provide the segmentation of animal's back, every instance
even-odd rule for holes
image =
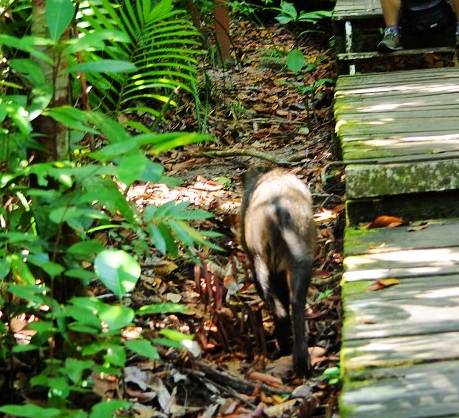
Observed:
[[[260,176],[250,197],[244,219],[246,245],[251,253],[261,255],[268,256],[271,268],[280,271],[289,267],[284,264],[290,264],[292,256],[296,260],[300,260],[306,257],[311,257],[314,250],[314,243],[311,237],[315,237],[312,208],[312,198],[309,190],[303,182],[292,174],[280,169],[276,169]]]

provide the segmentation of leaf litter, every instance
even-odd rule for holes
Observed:
[[[160,331],[167,328],[194,335],[198,356],[158,346],[163,361],[146,361],[136,357],[131,359],[123,377],[100,383],[100,393],[105,389],[112,394],[122,391],[134,402],[133,411],[135,417],[227,417],[236,418],[275,417],[330,418],[336,415],[338,386],[321,377],[324,371],[337,366],[339,357],[341,312],[339,283],[342,265],[342,237],[344,216],[343,171],[327,165],[334,159],[332,102],[333,87],[325,83],[315,90],[301,89],[326,78],[335,79],[333,54],[323,43],[311,38],[299,43],[286,30],[277,25],[262,28],[243,20],[233,20],[231,30],[236,66],[223,70],[203,61],[204,77],[201,88],[206,93],[210,111],[205,116],[207,130],[217,138],[213,143],[188,146],[185,150],[171,151],[159,157],[168,174],[180,178],[183,184],[174,188],[161,184],[149,184],[130,187],[126,196],[140,208],[173,200],[191,202],[194,206],[211,211],[216,216],[211,220],[196,221],[195,226],[216,231],[223,235],[215,240],[224,249],[222,253],[202,251],[199,263],[166,260],[152,249],[152,255],[142,263],[142,278],[130,297],[130,303],[138,307],[154,303],[180,303],[186,305],[186,311],[160,315],[144,315],[141,326],[143,338],[157,338]],[[306,311],[313,376],[305,382],[293,376],[291,356],[276,359],[272,320],[265,309],[251,279],[246,258],[239,244],[239,208],[242,194],[241,177],[247,167],[272,161],[286,167],[308,184],[313,194],[319,243]],[[199,130],[193,100],[185,100],[183,105],[167,114],[168,130]],[[299,46],[313,69],[295,76],[273,58],[275,52],[285,52]]]

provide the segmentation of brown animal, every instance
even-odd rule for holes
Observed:
[[[244,175],[244,193],[241,210],[241,233],[242,243],[248,257],[258,290],[273,315],[275,327],[275,336],[282,355],[292,353],[291,340],[293,327],[293,358],[295,373],[300,377],[309,376],[310,367],[305,330],[304,308],[312,271],[316,238],[316,229],[313,220],[312,197],[304,183],[295,176],[282,169],[274,169],[270,171],[263,169],[251,169]]]

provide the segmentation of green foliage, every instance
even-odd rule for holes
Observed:
[[[320,377],[323,381],[324,380],[328,382],[328,384],[333,385],[339,383],[340,379],[340,368],[338,367],[332,367],[325,370]]]
[[[295,49],[291,51],[290,51],[287,57],[287,66],[289,70],[295,73],[299,73],[306,63],[304,55],[299,49]]]
[[[322,19],[331,17],[331,11],[316,11],[310,12],[300,11],[300,13],[297,11],[294,4],[286,1],[281,1],[281,8],[275,8],[279,13],[276,19],[279,23],[284,24],[303,22],[315,25]]]
[[[192,36],[169,2],[164,0],[156,6],[138,1],[135,6],[110,4],[104,0],[94,8],[93,26],[76,39],[62,35],[72,26],[76,5],[69,0],[51,0],[45,3],[49,37],[17,36],[5,33],[0,35],[0,44],[4,50],[5,79],[0,88],[0,198],[4,204],[0,207],[0,311],[0,367],[4,368],[24,364],[23,358],[31,350],[28,373],[36,373],[19,393],[46,393],[37,406],[31,401],[23,405],[7,405],[0,407],[0,412],[19,417],[111,417],[120,409],[129,408],[129,402],[118,400],[99,402],[84,409],[72,409],[75,397],[92,391],[96,374],[120,376],[128,358],[141,356],[154,360],[160,359],[157,344],[197,352],[193,337],[169,330],[162,330],[155,339],[148,340],[145,336],[130,340],[122,336],[124,328],[137,324],[139,317],[171,312],[186,312],[183,306],[171,304],[150,305],[136,310],[126,305],[125,298],[135,287],[141,272],[139,261],[154,246],[160,252],[174,256],[193,255],[202,247],[218,248],[206,239],[211,234],[194,229],[189,222],[210,218],[209,212],[191,209],[188,203],[169,203],[149,207],[142,213],[128,201],[122,191],[138,181],[165,182],[163,165],[146,158],[186,144],[208,140],[208,136],[192,133],[156,133],[137,122],[137,134],[131,133],[119,122],[98,111],[85,111],[72,106],[52,103],[56,91],[55,78],[44,72],[47,63],[55,74],[65,60],[69,73],[85,71],[100,76],[89,79],[97,83],[104,79],[109,85],[106,97],[116,93],[122,98],[114,104],[107,98],[103,108],[115,111],[141,109],[152,96],[141,92],[143,87],[163,89],[166,84],[177,86],[178,80],[189,86],[196,72],[191,53],[177,54],[173,46]],[[74,160],[46,161],[41,135],[35,124],[39,119],[59,123],[70,139]],[[97,298],[85,296],[86,286],[97,280],[119,299],[115,304],[108,304]],[[9,325],[19,315],[27,319],[26,330],[32,335],[30,341],[20,342]],[[164,54],[154,62],[148,48],[156,51],[170,49],[172,62],[185,62],[156,75],[154,68],[170,62]],[[97,138],[97,150],[80,146],[80,139]],[[134,62],[130,61],[134,38],[145,48],[136,52]],[[84,51],[92,60],[77,64],[76,54]],[[101,232],[111,239],[109,249],[100,238]],[[119,248],[120,233],[131,238]],[[175,25],[183,25],[173,44]],[[138,28],[142,13],[148,16]],[[135,38],[136,30],[142,31],[141,38]],[[11,379],[16,375],[16,370],[10,370]],[[0,383],[10,385],[6,377]],[[120,19],[126,26],[116,26]],[[31,157],[41,152],[41,159]],[[95,89],[100,95],[98,83]]]
[[[160,117],[169,106],[175,106],[178,91],[195,95],[197,57],[200,53],[199,34],[187,17],[185,12],[174,8],[172,0],[162,0],[158,2],[147,0],[112,2],[105,0],[91,2],[80,9],[79,26],[87,37],[99,32],[112,34],[119,33],[118,37],[105,39],[105,47],[95,52],[84,52],[85,63],[75,67],[74,70],[90,71],[88,78],[93,86],[92,95],[93,103],[108,111],[123,111],[129,113],[150,113],[155,117]],[[136,67],[128,73],[119,74],[114,67],[113,62],[130,62]],[[112,68],[109,72],[102,63],[106,57],[112,60]],[[153,104],[145,105],[146,98]]]

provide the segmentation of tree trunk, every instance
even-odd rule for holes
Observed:
[[[41,116],[34,121],[34,128],[39,135],[42,144],[46,150],[46,155],[38,155],[38,159],[42,161],[68,159],[69,155],[69,151],[68,132],[66,128],[49,117]],[[68,103],[69,79],[68,75],[65,70],[66,66],[66,62],[56,50],[48,47],[43,47],[40,49],[53,59],[53,65],[47,64],[39,60],[37,61],[44,73],[47,81],[52,87],[52,99],[49,107],[61,106]],[[48,28],[45,16],[45,0],[32,0],[32,35],[42,37],[49,38]],[[67,33],[64,33],[63,38],[67,37]]]
[[[214,0],[215,33],[218,51],[219,60],[223,65],[228,64],[232,62],[231,55],[231,44],[229,34],[229,15],[228,11],[227,0]]]

